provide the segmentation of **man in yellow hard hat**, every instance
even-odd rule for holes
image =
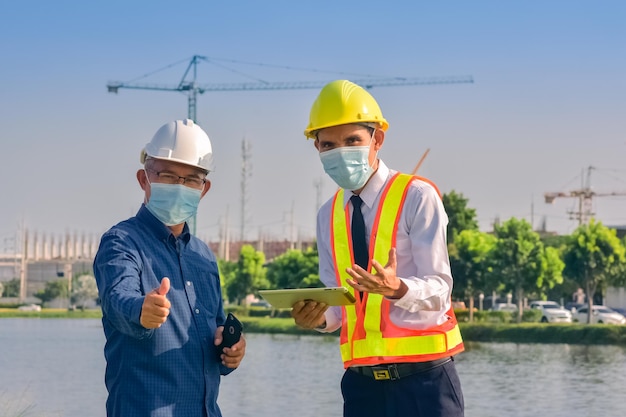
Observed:
[[[324,169],[341,189],[320,208],[317,220],[317,240],[319,255],[320,279],[328,287],[343,286],[351,289],[357,301],[354,305],[330,307],[321,302],[301,301],[293,305],[292,316],[299,326],[324,332],[332,332],[340,328],[340,352],[346,369],[341,383],[345,417],[408,417],[459,417],[464,415],[463,396],[453,357],[464,349],[457,322],[451,304],[452,279],[447,250],[446,231],[448,219],[437,187],[426,179],[392,171],[378,157],[388,125],[375,99],[363,88],[347,80],[338,80],[325,85],[312,106],[305,136],[313,139]]]
[[[137,171],[136,178],[143,191],[144,202],[136,215],[115,225],[103,235],[94,262],[94,273],[97,281],[103,316],[102,321],[106,339],[104,351],[107,363],[105,381],[109,393],[106,405],[108,417],[146,416],[159,417],[221,417],[217,401],[221,375],[228,374],[238,367],[244,356],[246,343],[243,337],[230,347],[220,348],[225,320],[217,260],[207,245],[191,234],[187,222],[195,215],[201,198],[208,192],[211,184],[207,177],[212,165],[212,148],[208,135],[192,119],[174,121],[161,126],[141,153],[142,168]]]

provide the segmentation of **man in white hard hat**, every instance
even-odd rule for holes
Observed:
[[[340,188],[319,210],[317,221],[317,239],[321,281],[327,286],[345,286],[355,295],[356,305],[330,307],[321,302],[301,301],[293,306],[292,315],[299,326],[324,332],[332,332],[341,328],[339,343],[345,370],[341,383],[345,417],[462,417],[464,413],[463,394],[452,357],[465,349],[451,303],[452,280],[446,242],[447,217],[437,187],[427,179],[390,170],[379,157],[388,125],[375,99],[363,88],[347,80],[337,80],[325,85],[312,106],[305,136],[313,139],[324,169]]]
[[[161,127],[140,154],[143,167],[135,176],[144,192],[144,202],[135,216],[114,226],[103,235],[94,262],[94,271],[98,286],[103,316],[102,320],[106,338],[105,355],[107,363],[105,381],[109,393],[106,406],[108,417],[148,416],[155,417],[209,417],[222,416],[217,401],[220,376],[232,372],[242,362],[246,344],[243,336],[231,347],[218,351],[225,319],[217,261],[208,246],[191,234],[186,222],[196,214],[199,201],[207,193],[211,184],[207,177],[212,165],[212,148],[208,135],[190,119],[170,122]]]

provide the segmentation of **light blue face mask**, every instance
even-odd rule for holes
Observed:
[[[370,143],[366,146],[349,146],[341,147],[320,153],[320,158],[326,173],[342,188],[348,190],[357,190],[363,187],[367,182],[373,172],[373,168],[369,165],[369,159],[370,147],[375,134],[375,129],[370,139]]]
[[[319,153],[325,172],[342,188],[348,190],[357,190],[363,187],[371,176],[373,172],[373,168],[369,164],[369,159],[370,147],[376,131],[375,128],[372,132],[368,146],[345,146]]]
[[[151,213],[167,226],[170,226],[182,224],[196,214],[201,195],[202,190],[198,189],[194,189],[181,184],[150,183],[151,190],[149,199],[146,206]]]

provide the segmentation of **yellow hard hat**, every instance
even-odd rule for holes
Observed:
[[[346,124],[359,123],[377,123],[382,130],[387,130],[388,124],[381,111],[375,99],[362,87],[347,80],[335,80],[323,87],[312,106],[310,113],[309,123],[303,134],[308,138],[315,138],[318,130],[329,127]]]

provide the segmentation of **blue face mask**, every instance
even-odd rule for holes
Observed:
[[[348,190],[358,190],[364,186],[374,171],[369,164],[369,159],[370,146],[348,146],[334,149],[320,153],[320,158],[326,173],[342,188]]]
[[[150,183],[151,190],[149,199],[146,206],[151,213],[167,226],[170,226],[182,224],[196,214],[201,195],[202,190],[198,189],[194,189],[181,184]]]

